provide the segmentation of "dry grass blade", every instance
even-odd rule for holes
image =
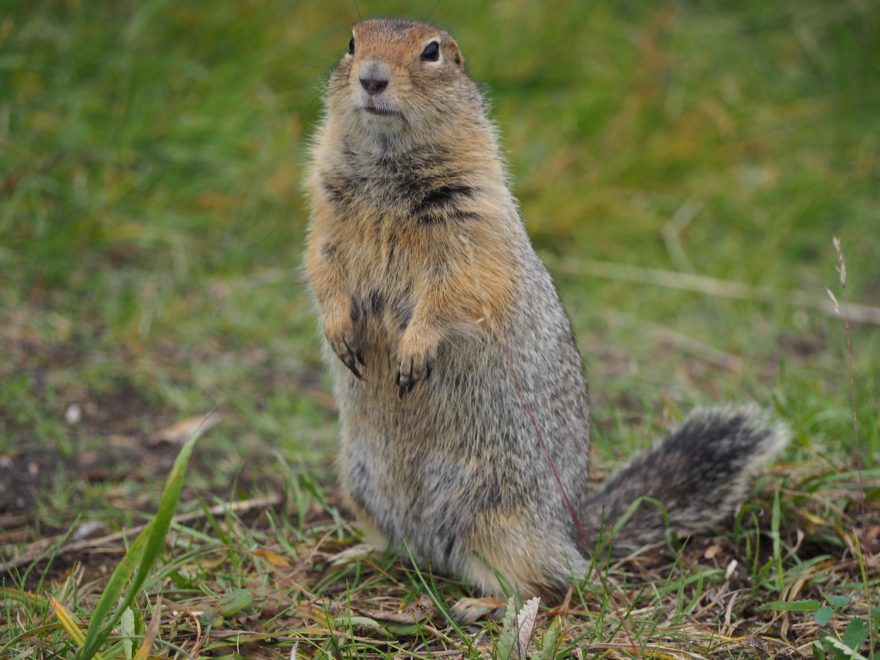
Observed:
[[[657,340],[705,362],[738,373],[743,370],[743,359],[735,355],[676,331],[666,326],[648,321],[628,314],[622,314],[614,310],[606,309],[602,311],[602,315],[618,326],[624,323],[639,327],[640,331],[656,336]]]
[[[63,604],[51,595],[49,599],[56,617],[65,631],[75,644],[81,648],[84,646],[86,637],[81,627]],[[88,657],[102,660],[102,655],[97,652]]]
[[[617,643],[592,643],[584,650],[595,651],[619,651],[636,654],[640,657],[644,657],[647,655],[659,658],[679,659],[680,658],[691,658],[701,660],[706,656],[673,647],[658,645],[654,645],[636,646],[631,644]]]
[[[204,639],[201,624],[199,617],[192,613],[188,614],[193,622],[196,633],[196,639],[193,647],[190,652],[190,656],[194,658],[198,658]]]
[[[135,655],[133,660],[147,660],[151,651],[157,636],[161,620],[161,612],[162,600],[161,596],[157,596],[152,616],[143,641]]]
[[[45,599],[33,593],[21,589],[2,587],[4,588],[0,588],[0,598],[6,598],[16,600],[36,606],[41,605],[45,603]]]
[[[54,614],[70,637],[78,646],[82,647],[85,641],[85,636],[81,628],[74,620],[72,616],[64,606],[54,597],[50,596],[50,601],[53,608]]]
[[[175,423],[157,432],[153,441],[174,444],[181,444],[187,440],[197,429],[201,428],[202,435],[221,422],[231,419],[231,415],[217,414],[211,415],[201,415],[188,418]]]

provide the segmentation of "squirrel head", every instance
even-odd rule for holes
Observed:
[[[347,50],[331,74],[327,89],[329,121],[338,120],[353,133],[385,150],[432,142],[445,134],[460,134],[463,123],[480,121],[484,116],[483,101],[474,83],[465,73],[463,56],[455,40],[446,32],[428,24],[398,20],[372,19],[355,25]]]

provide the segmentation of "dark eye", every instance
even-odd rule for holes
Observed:
[[[348,54],[353,55],[355,50],[355,42],[353,37],[352,37],[349,43],[348,48]]]
[[[431,61],[435,62],[439,60],[439,43],[435,41],[431,41],[424,49],[421,55],[421,61]]]

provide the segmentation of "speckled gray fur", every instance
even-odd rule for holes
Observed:
[[[347,98],[352,60],[343,58],[329,80],[330,109],[315,148],[311,194],[319,204],[326,228],[313,238],[315,267],[330,273],[315,296],[321,305],[339,293],[325,282],[344,281],[358,344],[344,352],[325,343],[325,358],[332,375],[342,428],[339,466],[343,491],[360,518],[389,543],[439,572],[460,576],[484,592],[500,591],[492,570],[480,566],[475,551],[496,555],[516,574],[515,586],[523,593],[559,593],[586,568],[585,557],[596,550],[596,543],[638,497],[647,496],[665,503],[671,528],[682,535],[704,530],[729,515],[743,497],[747,476],[785,444],[788,432],[752,406],[697,410],[664,442],[620,471],[592,496],[587,494],[590,426],[586,383],[569,322],[549,275],[532,248],[505,180],[486,107],[474,83],[462,72],[451,71],[437,90],[424,90],[413,83],[410,94],[434,94],[429,103],[405,108],[408,123],[357,123]],[[495,229],[505,236],[504,266],[514,287],[512,301],[492,332],[483,330],[478,318],[444,331],[429,377],[403,388],[397,385],[397,351],[415,307],[412,278],[426,271],[440,283],[446,266],[442,249],[425,251],[416,259],[406,248],[416,235],[421,244],[466,251],[466,234],[495,237]],[[612,541],[615,552],[625,552],[665,539],[664,518],[655,506],[644,503]],[[525,408],[532,410],[585,533],[580,537]],[[369,22],[372,48],[398,48],[403,28],[396,23],[384,32],[379,22]],[[481,140],[479,158],[462,159],[456,149],[473,149],[473,140],[460,138],[463,128]],[[371,271],[358,253],[382,255]],[[523,385],[522,398],[514,383],[514,371]],[[411,30],[429,30],[430,26],[407,24]]]
[[[754,406],[696,410],[664,443],[624,468],[597,493],[588,497],[589,414],[586,384],[569,323],[549,276],[522,233],[520,269],[522,290],[527,291],[507,326],[505,337],[510,363],[500,344],[468,336],[443,344],[432,377],[401,400],[393,381],[392,344],[381,318],[389,309],[365,317],[367,360],[387,361],[386,369],[372,364],[365,381],[356,380],[328,348],[326,357],[334,376],[340,408],[343,444],[340,462],[351,498],[374,517],[379,530],[400,551],[404,542],[417,561],[430,564],[438,573],[457,574],[458,568],[472,553],[475,515],[486,509],[506,510],[523,519],[543,540],[542,554],[533,558],[548,579],[544,590],[557,592],[586,567],[582,556],[593,551],[604,523],[606,532],[638,497],[648,496],[666,503],[671,529],[682,535],[702,531],[730,514],[742,498],[748,474],[785,444],[787,433]],[[655,506],[645,502],[613,541],[615,553],[626,552],[665,539],[664,517]],[[523,394],[550,449],[551,455],[587,536],[585,544],[580,538],[514,384],[511,362],[523,386]],[[353,429],[348,418],[370,421]]]
[[[548,273],[530,247],[522,231],[521,262],[522,289],[528,291],[511,318],[505,338],[509,359],[500,344],[463,335],[458,342],[446,342],[441,348],[432,377],[401,400],[393,381],[392,348],[380,317],[368,317],[364,343],[379,360],[387,360],[387,369],[371,364],[367,382],[357,380],[327,348],[340,408],[343,442],[341,464],[352,499],[372,515],[384,536],[398,548],[404,540],[418,562],[430,561],[435,571],[452,574],[472,552],[471,538],[476,514],[486,510],[507,511],[522,518],[545,542],[545,556],[534,559],[551,565],[557,580],[565,583],[573,567],[582,568],[583,559],[576,549],[574,525],[514,385],[510,365],[514,367],[570,498],[580,510],[586,503],[589,425],[586,385],[569,324]],[[353,429],[347,419],[371,420]]]

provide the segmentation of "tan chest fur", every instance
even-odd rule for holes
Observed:
[[[497,329],[504,320],[516,289],[517,268],[513,258],[514,232],[519,219],[505,187],[462,158],[453,172],[428,172],[412,179],[417,185],[428,178],[438,193],[458,197],[452,218],[442,216],[453,212],[443,208],[424,210],[430,203],[411,204],[396,194],[394,177],[400,175],[391,164],[381,165],[381,158],[361,157],[359,163],[339,163],[338,152],[346,149],[338,146],[316,167],[309,182],[313,203],[313,220],[309,245],[308,262],[313,280],[334,279],[336,294],[350,297],[352,305],[380,315],[390,334],[397,336],[420,305],[427,310],[433,326],[443,334]],[[335,133],[329,126],[318,149],[318,158],[324,149],[333,150]],[[428,221],[418,215],[429,212],[437,214]],[[314,286],[321,304],[322,286]],[[332,276],[321,272],[332,268]],[[424,191],[416,190],[411,193],[417,196]]]

